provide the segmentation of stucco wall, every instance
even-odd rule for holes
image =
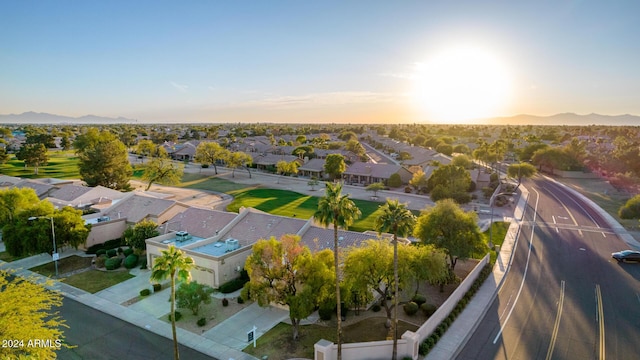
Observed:
[[[91,229],[85,244],[87,248],[93,245],[98,244],[104,243],[106,241],[114,239],[121,238],[123,234],[127,227],[126,219],[118,219],[114,220],[92,224]]]

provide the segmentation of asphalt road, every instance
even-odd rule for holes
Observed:
[[[78,346],[72,349],[63,349],[57,352],[58,358],[65,360],[85,359],[98,360],[119,360],[123,359],[132,360],[157,360],[164,359],[173,360],[173,341],[146,330],[133,325],[70,299],[64,298],[60,314],[70,328],[64,329],[66,343]],[[213,358],[179,344],[179,350],[181,359],[208,360]]]
[[[539,177],[525,184],[530,191],[528,206],[522,224],[512,266],[499,293],[474,333],[457,359],[638,359],[640,354],[640,264],[619,264],[611,258],[611,252],[629,248],[605,224],[595,211],[558,185]]]

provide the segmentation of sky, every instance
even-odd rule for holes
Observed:
[[[640,2],[633,0],[583,1],[578,0],[498,1],[461,0],[437,1],[142,1],[58,1],[0,0],[0,115],[32,111],[77,117],[89,114],[111,117],[124,117],[144,122],[233,122],[342,123],[468,122],[480,118],[526,114],[544,116],[563,113],[640,114],[640,27],[637,20],[640,13]]]

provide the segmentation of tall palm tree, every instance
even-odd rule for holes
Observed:
[[[339,260],[338,227],[348,228],[357,219],[361,216],[361,211],[356,206],[354,202],[349,199],[349,195],[342,195],[342,183],[333,183],[326,182],[325,197],[320,198],[317,211],[315,212],[314,217],[317,221],[326,227],[333,224],[334,234],[334,260],[336,287],[337,321],[337,334],[338,350],[337,359],[341,360],[342,340],[341,313],[340,285],[339,272]]]
[[[176,278],[181,281],[187,281],[191,278],[190,271],[194,265],[193,258],[186,256],[183,252],[171,244],[168,249],[161,251],[162,255],[156,259],[152,269],[150,280],[154,282],[159,282],[169,277],[171,281],[171,309],[170,314],[172,326],[172,332],[174,344],[174,359],[179,360],[178,346],[175,320],[175,282]]]
[[[400,204],[397,199],[393,200],[387,199],[385,205],[381,206],[382,214],[375,220],[375,227],[379,233],[385,232],[389,232],[393,234],[394,255],[393,267],[394,265],[394,301],[393,340],[393,351],[392,360],[397,360],[397,354],[398,320],[399,281],[398,274],[398,235],[403,237],[413,232],[413,229],[416,223],[416,218],[406,206],[406,204]]]

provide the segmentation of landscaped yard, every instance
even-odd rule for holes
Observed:
[[[103,271],[92,269],[69,276],[61,281],[72,286],[86,291],[90,293],[95,293],[132,278],[135,276],[124,270]]]
[[[80,270],[88,268],[91,266],[92,257],[84,257],[73,255],[59,260],[57,265],[58,269],[58,273],[60,277],[66,274]],[[55,264],[52,260],[52,262],[31,268],[30,270],[39,274],[49,277],[55,276]]]

